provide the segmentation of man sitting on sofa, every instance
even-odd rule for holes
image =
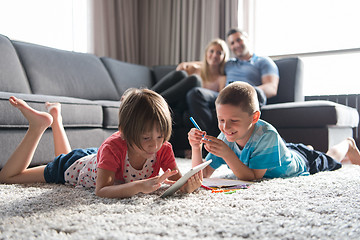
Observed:
[[[227,35],[227,41],[230,48],[236,57],[229,60],[225,65],[226,85],[236,81],[244,81],[254,86],[257,92],[260,106],[265,105],[268,98],[275,96],[277,92],[279,80],[279,74],[277,66],[269,57],[261,57],[254,54],[250,48],[247,34],[239,29],[231,29]],[[190,115],[194,117],[202,129],[206,131],[210,135],[216,135],[220,132],[217,127],[217,121],[216,117],[213,113],[215,110],[215,101],[218,95],[218,92],[213,91],[199,87],[197,87],[190,90],[187,95],[187,101],[189,108]]]

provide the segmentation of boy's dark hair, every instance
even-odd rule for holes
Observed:
[[[230,84],[221,91],[218,96],[215,103],[216,105],[221,104],[221,105],[225,104],[229,104],[235,106],[239,106],[242,110],[242,111],[246,112],[250,115],[254,113],[259,110],[259,104],[256,91],[251,85],[245,82],[238,81]]]
[[[131,88],[124,92],[121,100],[119,112],[119,123],[118,127],[124,138],[130,146],[134,145],[141,149],[142,147],[140,143],[141,135],[156,128],[157,128],[164,138],[164,141],[169,141],[172,131],[172,122],[171,113],[168,105],[163,97],[154,91],[147,89],[141,89]]]

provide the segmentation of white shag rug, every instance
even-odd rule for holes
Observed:
[[[141,239],[360,239],[360,166],[346,165],[339,170],[332,172],[323,172],[310,176],[287,179],[274,179],[253,184],[249,189],[240,190],[232,194],[216,193],[203,189],[191,194],[177,194],[164,200],[158,197],[166,188],[161,189],[150,195],[141,194],[128,199],[103,199],[96,196],[92,190],[84,190],[62,185],[46,184],[14,185],[0,184],[0,239]],[[190,167],[190,160],[177,159],[179,166],[184,174]],[[221,168],[215,176],[230,176],[227,168]]]

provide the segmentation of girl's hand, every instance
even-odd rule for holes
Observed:
[[[176,170],[171,171],[169,168],[163,175],[154,177],[147,179],[141,180],[141,186],[142,186],[140,191],[144,193],[150,193],[155,191],[160,188],[161,184],[168,181],[167,178],[168,178],[178,173],[178,171]]]
[[[209,152],[215,155],[224,159],[228,154],[232,154],[233,152],[228,145],[221,140],[215,137],[209,135],[205,135],[204,138],[202,138],[201,142],[204,143],[204,148]]]
[[[203,177],[202,172],[203,171],[200,171],[194,175],[190,178],[188,179],[187,183],[183,185],[180,189],[183,192],[191,193],[192,192],[199,188],[202,184]]]
[[[192,128],[188,133],[188,137],[189,143],[190,144],[192,148],[201,148],[201,141],[203,137],[206,133],[205,131],[201,131],[196,128]]]

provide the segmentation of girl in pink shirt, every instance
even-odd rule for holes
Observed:
[[[60,103],[46,103],[49,113],[38,111],[32,108],[24,101],[15,97],[10,97],[9,102],[15,107],[19,109],[29,122],[29,128],[22,141],[0,172],[0,183],[23,183],[44,182],[69,184],[78,187],[95,187],[96,196],[111,198],[123,198],[133,196],[140,192],[145,193],[150,193],[158,189],[162,183],[172,184],[182,176],[177,166],[171,144],[168,141],[171,135],[172,127],[171,113],[166,102],[159,94],[147,89],[128,89],[123,96],[119,111],[119,131],[110,136],[99,148],[77,149],[72,151],[62,123]],[[32,168],[28,168],[36,148],[44,132],[50,125],[53,132],[56,158],[49,164]],[[201,186],[202,176],[200,172],[191,178],[181,189],[184,192],[191,192]],[[160,168],[164,171],[164,175],[158,176]]]

